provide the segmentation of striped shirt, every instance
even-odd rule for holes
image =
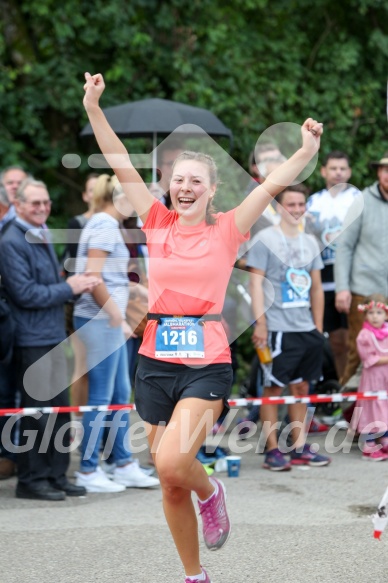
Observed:
[[[108,254],[101,275],[109,293],[119,307],[124,319],[129,295],[128,267],[129,253],[120,232],[119,221],[103,211],[92,216],[82,231],[78,247],[76,263],[76,273],[84,273],[86,266],[89,249],[102,250]],[[97,304],[91,293],[83,293],[75,304],[74,315],[85,318],[109,318],[108,314]]]
[[[351,185],[347,188],[339,192],[334,197],[329,190],[324,189],[310,196],[307,202],[306,209],[306,223],[305,228],[306,232],[314,235],[320,247],[324,268],[322,272],[322,283],[324,291],[335,291],[334,274],[335,253],[337,246],[337,239],[341,232],[343,223],[348,210],[355,199],[361,193],[358,189]]]

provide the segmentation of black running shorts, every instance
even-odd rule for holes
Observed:
[[[212,401],[222,399],[224,403],[223,417],[229,410],[228,400],[230,396],[233,379],[233,374],[231,364],[227,363],[210,364],[204,367],[195,367],[161,361],[140,355],[135,380],[135,402],[137,411],[143,420],[153,425],[157,425],[161,422],[168,423],[176,405],[180,400],[191,397]]]
[[[305,381],[315,381],[319,380],[322,374],[323,350],[324,337],[317,329],[307,332],[269,332],[269,345],[271,349],[273,361],[270,365],[262,365],[264,376],[264,385],[271,387],[283,387],[289,384]]]

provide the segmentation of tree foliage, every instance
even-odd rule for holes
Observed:
[[[0,67],[0,167],[18,162],[48,182],[64,213],[70,214],[67,203],[75,199],[87,169],[88,144],[78,136],[86,120],[82,105],[83,71],[104,73],[108,88],[103,99],[103,106],[150,97],[162,97],[210,109],[233,131],[235,142],[233,157],[246,167],[248,154],[263,130],[274,124],[286,121],[300,123],[310,114],[325,123],[322,154],[334,149],[347,150],[353,161],[353,183],[361,187],[373,178],[367,162],[380,157],[387,147],[387,117],[386,110],[388,35],[388,3],[382,0],[230,0],[226,3],[219,0],[109,0],[64,0],[60,3],[50,0],[3,0],[1,4]],[[61,161],[65,153],[78,153],[82,159],[82,166],[75,171],[64,168]],[[308,181],[313,189],[321,184],[316,172]]]

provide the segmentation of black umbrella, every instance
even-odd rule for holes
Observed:
[[[130,137],[134,136],[145,137],[152,135],[168,135],[181,125],[188,124],[195,124],[212,136],[225,136],[232,140],[232,133],[211,111],[181,103],[157,98],[151,98],[110,107],[103,110],[115,133],[123,137]],[[93,131],[89,123],[81,132],[82,136],[92,135]]]
[[[181,130],[190,134],[206,132],[209,136],[220,137],[227,137],[232,145],[232,131],[228,128],[210,111],[181,103],[157,98],[151,98],[110,107],[103,110],[111,126],[117,135],[124,137],[153,137],[153,152],[156,157],[157,136],[166,136],[175,131],[180,131],[179,126],[187,126]],[[91,125],[87,124],[81,132],[81,136],[94,135]],[[152,165],[156,168],[156,159]],[[191,124],[189,129],[186,124]]]

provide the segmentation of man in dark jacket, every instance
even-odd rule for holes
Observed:
[[[9,307],[0,284],[0,408],[15,408],[15,399],[13,378],[13,372],[10,362],[12,351],[13,334],[12,317],[9,316]],[[11,478],[15,474],[16,470],[15,454],[7,450],[1,438],[4,426],[7,421],[7,417],[0,415],[0,480]],[[8,224],[15,218],[15,210],[13,205],[9,201],[8,195],[4,185],[0,182],[0,238],[2,232],[6,229]],[[12,440],[15,433],[15,428],[12,433]]]
[[[0,242],[0,270],[2,282],[10,301],[16,328],[12,366],[16,373],[16,388],[21,393],[21,407],[68,406],[67,372],[62,343],[66,339],[64,321],[64,303],[76,295],[88,291],[100,283],[99,279],[86,274],[73,275],[64,282],[60,280],[58,263],[53,247],[48,240],[48,230],[43,228],[50,213],[51,203],[47,189],[44,183],[28,178],[20,185],[15,198],[16,218],[3,235]],[[77,496],[85,494],[85,490],[67,481],[66,474],[70,460],[69,447],[69,414],[37,414],[33,416],[25,416],[21,419],[19,444],[17,452],[18,476],[16,496],[22,498],[61,500],[67,495]]]

